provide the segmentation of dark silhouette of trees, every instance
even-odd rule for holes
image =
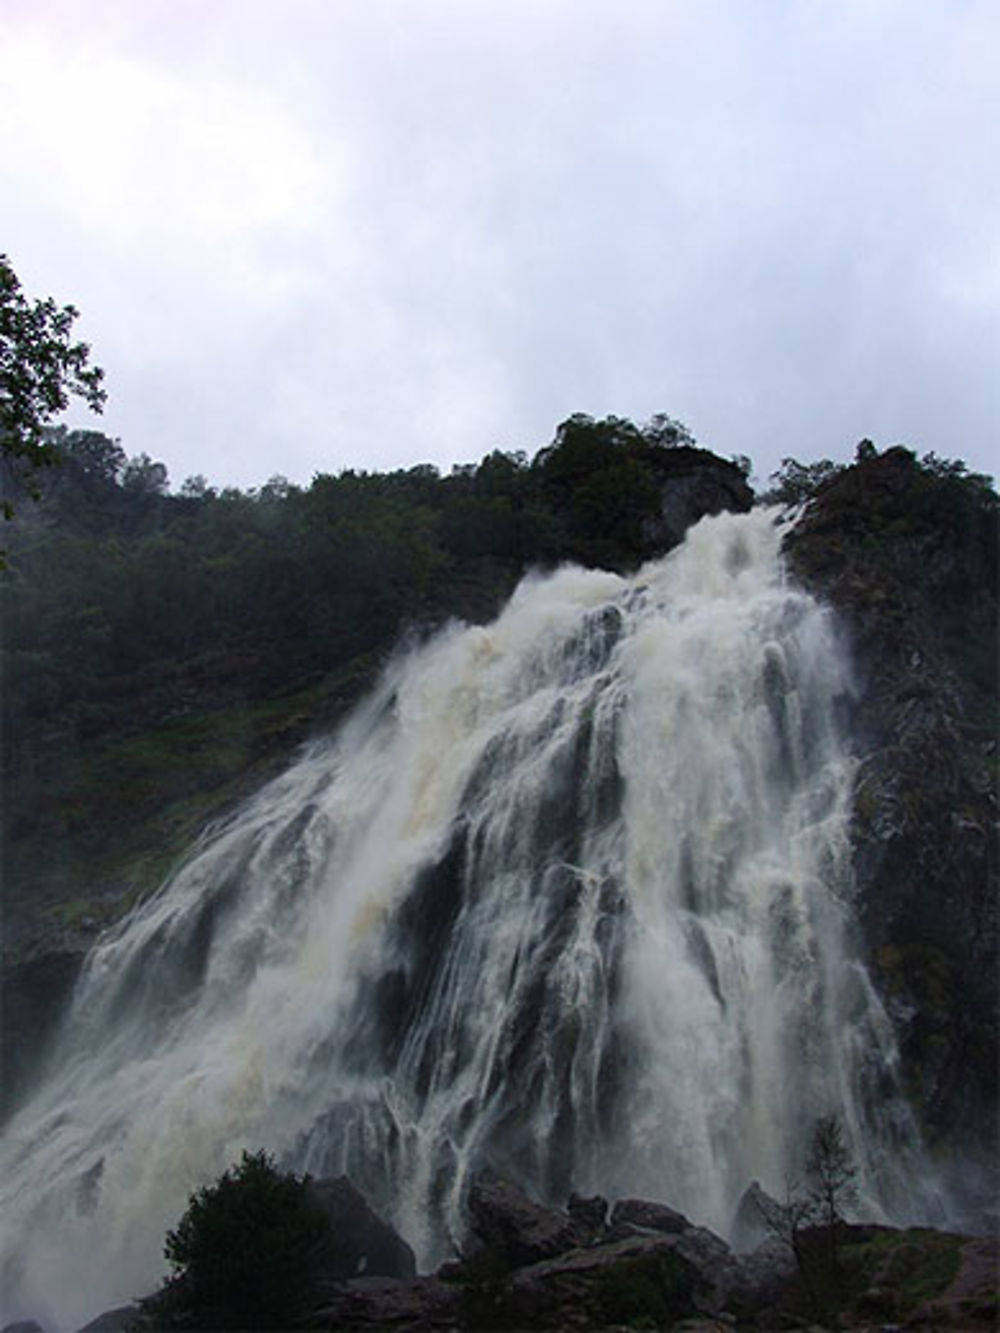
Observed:
[[[54,417],[66,408],[71,395],[81,397],[92,411],[100,412],[106,399],[101,368],[90,365],[90,346],[72,338],[72,329],[79,312],[73,305],[58,306],[52,298],[32,301],[26,297],[7,255],[0,255],[0,451],[8,473],[30,491],[34,470],[58,461],[58,441],[44,430]],[[14,510],[9,498],[3,498],[3,514],[9,518]]]

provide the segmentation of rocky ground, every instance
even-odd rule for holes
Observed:
[[[998,1247],[996,1238],[973,1238],[928,1230],[841,1225],[832,1254],[829,1231],[817,1227],[800,1235],[798,1261],[783,1241],[767,1236],[752,1249],[736,1253],[720,1238],[661,1203],[572,1197],[565,1209],[542,1207],[506,1178],[485,1172],[473,1182],[468,1199],[469,1237],[466,1254],[430,1275],[417,1277],[410,1248],[375,1216],[346,1179],[317,1183],[339,1239],[335,1252],[281,1326],[290,1329],[428,1333],[432,1330],[673,1330],[677,1333],[732,1333],[736,1330],[864,1330],[875,1333],[909,1330],[985,1330],[998,1328]],[[157,1329],[230,1327],[223,1313],[199,1310],[185,1300],[183,1280],[155,1297],[102,1314],[79,1333],[151,1333]],[[9,1326],[3,1333],[51,1333],[32,1323]]]

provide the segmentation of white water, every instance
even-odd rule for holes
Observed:
[[[213,1178],[246,1148],[267,1147],[288,1165],[317,1174],[347,1171],[430,1265],[461,1233],[461,1196],[469,1171],[489,1159],[558,1203],[572,1190],[659,1198],[724,1233],[742,1189],[755,1177],[778,1195],[799,1168],[814,1116],[839,1114],[861,1170],[865,1210],[896,1216],[921,1207],[904,1182],[914,1136],[896,1082],[890,1026],[848,941],[851,899],[847,831],[853,765],[837,721],[850,681],[827,614],[783,579],[772,513],[705,519],[679,550],[630,579],[572,568],[522,586],[495,625],[452,629],[390,668],[374,695],[333,740],[317,746],[208,839],[170,883],[92,953],[46,1080],[7,1127],[0,1151],[0,1211],[6,1231],[5,1318],[23,1314],[69,1330],[103,1308],[151,1290],[163,1274],[162,1243],[194,1187]]]

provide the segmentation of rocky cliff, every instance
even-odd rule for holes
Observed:
[[[820,489],[784,543],[792,574],[833,606],[847,632],[856,670],[857,692],[849,707],[860,761],[855,790],[853,839],[858,915],[865,953],[896,1027],[909,1092],[932,1143],[946,1159],[951,1145],[981,1144],[984,1161],[996,1165],[998,1033],[997,814],[997,508],[989,493],[962,477],[933,475],[906,449],[895,448],[843,471]]]

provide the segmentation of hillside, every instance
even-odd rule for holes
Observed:
[[[396,474],[320,476],[304,491],[276,480],[256,493],[216,492],[198,483],[169,496],[154,465],[125,474],[118,448],[101,436],[65,437],[67,459],[37,508],[23,506],[5,577],[4,1089],[13,1098],[29,1084],[35,1056],[96,934],[154,888],[206,825],[278,770],[305,739],[330,729],[365,689],[401,637],[419,638],[452,617],[475,622],[492,616],[525,570],[568,561],[626,571],[672,547],[700,514],[749,507],[752,497],[741,469],[700,449],[667,417],[641,429],[621,420],[573,417],[534,460],[499,453],[443,479],[427,467]],[[858,681],[848,720],[857,748],[853,843],[858,927],[866,957],[896,1029],[909,1094],[940,1155],[975,1142],[995,1161],[997,1013],[996,716],[997,501],[983,481],[897,448],[813,478],[811,505],[785,541],[791,571],[835,609],[850,639]]]
[[[61,434],[64,464],[45,475],[41,504],[20,497],[4,575],[3,711],[4,847],[4,1095],[15,1097],[89,946],[102,930],[155,888],[207,825],[278,770],[307,738],[329,731],[363,692],[402,639],[418,639],[452,618],[475,622],[493,617],[527,568],[550,568],[566,561],[627,570],[674,544],[701,513],[751,506],[752,494],[740,468],[696,447],[686,429],[662,415],[641,429],[622,419],[574,416],[560,426],[552,444],[533,459],[499,452],[443,478],[430,466],[389,474],[321,474],[304,490],[276,478],[256,492],[216,491],[194,478],[170,496],[163,467],[144,457],[127,461],[118,444],[95,432]]]

